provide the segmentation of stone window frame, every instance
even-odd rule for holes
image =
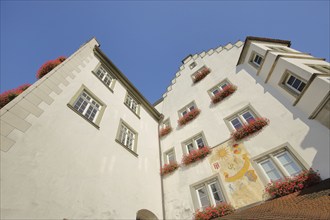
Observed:
[[[192,106],[194,106],[194,109],[198,109],[197,105],[196,105],[195,101],[191,101],[190,103],[186,105],[178,111],[178,115],[180,119],[182,117],[185,115],[181,114],[185,111],[187,111],[187,112],[186,114],[191,111],[190,108]]]
[[[170,162],[168,156],[170,153],[173,153],[174,157],[174,162],[177,162],[177,156],[176,158],[175,148],[173,147],[169,148],[171,149],[166,150],[163,154],[163,160],[164,164],[169,164]]]
[[[219,175],[220,174],[215,174],[211,176],[203,179],[195,183],[190,185],[190,191],[195,211],[197,210],[201,210],[199,197],[197,194],[197,190],[202,186],[208,186],[208,184],[213,183],[211,182],[217,181],[219,185],[221,194],[222,196],[223,202],[228,202],[229,200],[227,193]],[[211,206],[214,205],[210,200],[210,198],[211,194],[209,188],[207,191],[208,198],[210,202]]]
[[[92,72],[97,78],[98,79],[113,93],[114,92],[114,88],[117,80],[114,76],[113,72],[112,74],[111,71],[104,65],[101,64],[103,63],[98,63],[97,65]],[[107,72],[105,73],[109,74],[112,79],[110,85],[108,85],[97,75],[97,71],[101,68],[102,68]]]
[[[137,157],[138,156],[137,152],[138,140],[138,132],[134,129],[127,123],[122,119],[120,119],[115,141],[118,143],[135,156]],[[133,133],[134,133],[134,143],[131,149],[121,142],[120,137],[121,139],[121,127],[123,126],[127,128],[127,129]]]
[[[258,69],[261,67],[264,61],[264,56],[263,56],[255,51],[252,51],[251,55],[250,56],[249,61],[248,63],[255,68]],[[258,56],[262,59],[261,60],[260,64],[259,64],[254,61],[257,55]]]
[[[287,69],[286,69],[282,75],[282,76],[279,82],[279,86],[285,90],[286,91],[293,96],[297,98],[303,92],[306,87],[308,80],[305,79],[299,76],[291,71]],[[290,76],[292,76],[301,81],[305,84],[304,88],[300,91],[287,84],[288,79],[289,81]]]
[[[134,95],[133,95],[129,92],[127,91],[124,101],[124,105],[129,109],[140,119],[140,111],[141,105],[137,100]],[[136,111],[133,110],[131,105],[132,103],[129,104],[126,102],[129,97],[132,99],[130,100],[136,103]]]
[[[90,90],[83,84],[74,95],[70,100],[67,106],[76,113],[83,118],[88,122],[98,129],[100,128],[100,123],[107,105],[100,99]],[[82,94],[84,92],[85,92],[94,100],[99,104],[101,108],[100,109],[97,116],[96,115],[95,120],[91,121],[88,119],[81,113],[76,109],[75,110],[74,106],[76,102]]]
[[[207,139],[206,141],[205,135],[203,131],[200,132],[187,139],[182,142],[181,143],[181,144],[183,155],[188,155],[189,153],[189,151],[187,147],[188,144],[191,143],[193,144],[193,149],[195,150],[199,149],[197,144],[196,141],[197,140],[201,137],[203,141],[204,145],[204,146],[208,146]]]
[[[289,177],[288,173],[280,162],[275,157],[280,154],[284,152],[288,152],[290,156],[296,164],[300,167],[302,171],[308,170],[310,167],[305,161],[297,152],[288,142],[285,143],[276,147],[256,156],[251,158],[251,163],[260,178],[262,183],[266,186],[270,181],[270,179],[267,175],[264,170],[261,166],[260,163],[266,160],[271,160],[274,165],[275,165],[277,170],[279,171],[282,178]]]
[[[217,88],[221,90],[222,92],[223,88],[220,86],[226,83],[228,85],[234,85],[228,80],[230,79],[226,78],[224,79],[218,83],[217,84],[207,91],[211,99],[212,98],[216,95],[212,93],[214,92],[213,91],[217,89]]]
[[[231,121],[236,118],[238,118],[242,124],[247,123],[247,122],[243,116],[242,115],[247,112],[249,112],[253,114],[251,115],[255,117],[253,118],[260,118],[261,116],[250,103],[249,104],[243,107],[237,111],[236,111],[230,115],[225,118],[224,119],[225,123],[230,131],[231,132],[237,131],[236,130],[232,124]]]

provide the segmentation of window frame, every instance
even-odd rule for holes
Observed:
[[[308,80],[306,80],[301,77],[300,77],[296,74],[288,70],[285,70],[281,79],[279,85],[290,94],[294,96],[294,97],[298,97],[299,95],[303,93],[303,92],[306,87]],[[296,89],[287,83],[291,76],[292,76],[299,80],[305,84],[303,89],[300,91]],[[299,86],[300,88],[300,85]]]
[[[101,64],[103,63],[98,63],[97,65],[92,72],[96,77],[98,79],[113,93],[114,91],[115,84],[117,80],[114,76],[114,74],[104,65]],[[108,85],[103,81],[105,80],[101,79],[97,73],[98,72],[101,67],[112,79],[110,85]],[[105,77],[104,75],[103,79]]]
[[[196,61],[193,61],[190,65],[189,63],[189,68],[192,69],[194,69],[197,65]]]
[[[161,124],[160,129],[164,129],[168,127],[172,127],[171,126],[170,118],[165,119],[167,120],[163,120],[163,122]]]
[[[250,105],[252,104],[247,104],[249,105],[245,106],[239,110],[228,116],[224,119],[225,122],[231,133],[232,132],[236,131],[240,128],[236,129],[232,123],[233,120],[237,118],[241,124],[241,125],[248,124],[249,124],[246,120],[244,116],[242,115],[248,112],[255,118],[253,119],[259,118],[261,117],[257,111]]]
[[[199,190],[203,188],[207,189],[206,190],[207,199],[210,206],[213,206],[217,204],[214,195],[210,186],[211,185],[215,183],[216,183],[219,188],[217,189],[219,193],[220,194],[218,194],[221,200],[220,202],[225,202],[229,201],[224,187],[218,174],[216,174],[204,179],[194,184],[190,185],[190,189],[193,203],[195,210],[204,210],[198,191]]]
[[[260,164],[261,163],[265,161],[270,160],[274,164],[276,169],[279,173],[281,175],[282,179],[286,177],[290,177],[290,176],[289,172],[288,172],[277,158],[278,156],[282,154],[287,153],[291,159],[301,170],[300,172],[304,171],[309,169],[310,166],[306,163],[302,157],[293,149],[289,143],[285,143],[275,148],[265,152],[255,157],[251,158],[252,164],[259,176],[264,184],[265,185],[266,185],[271,181],[269,177],[266,173],[265,171]]]
[[[102,101],[92,92],[83,84],[74,95],[67,104],[68,107],[91,124],[98,129],[100,128],[99,126],[105,110],[107,106],[106,105],[106,104]],[[93,120],[92,121],[90,120],[82,113],[75,108],[75,105],[84,92],[88,95],[89,95],[91,99],[93,99],[96,103],[100,105],[100,108],[97,114]]]
[[[172,162],[177,162],[175,150],[175,148],[173,147],[169,149],[163,153],[163,164],[170,164],[170,161],[168,155],[172,153],[174,157],[174,161]]]
[[[186,105],[178,111],[178,115],[180,119],[182,117],[184,116],[183,113],[184,112],[186,111],[186,114],[190,112],[191,111],[190,108],[192,106],[194,106],[194,109],[198,109],[197,105],[196,105],[195,101],[194,101],[190,102],[190,103]]]
[[[214,94],[213,91],[215,91],[217,88],[219,91],[219,92],[223,91],[223,88],[220,86],[223,86],[225,83],[228,87],[228,85],[233,85],[227,78],[223,80],[214,86],[210,89],[208,91],[209,96],[212,98],[218,93]]]
[[[190,144],[192,144],[192,150],[196,150],[201,149],[198,146],[197,140],[202,139],[204,146],[204,147],[209,145],[208,144],[204,134],[204,132],[199,132],[199,133],[187,139],[181,143],[183,155],[188,155],[190,152],[188,146]]]
[[[260,54],[254,51],[252,51],[249,61],[249,64],[253,66],[254,68],[259,69],[262,65],[264,61],[264,56],[263,56]],[[257,56],[261,58],[260,65],[259,63],[255,62],[255,60]]]
[[[124,105],[129,109],[139,118],[140,118],[140,105],[141,105],[133,95],[127,91],[124,101]],[[136,109],[134,112],[134,108],[133,110],[131,106],[133,101],[134,102],[136,103]],[[131,99],[131,103],[130,104],[126,103],[126,101],[129,97]]]
[[[120,119],[120,120],[117,132],[116,139],[115,139],[117,143],[118,143],[135,156],[138,156],[137,152],[138,138],[138,133],[127,123],[122,119]],[[123,143],[122,143],[121,139],[122,135],[122,126],[123,126],[127,129],[132,133],[134,134],[134,142],[132,148],[132,149],[127,146]]]

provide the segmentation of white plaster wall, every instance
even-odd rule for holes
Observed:
[[[165,115],[165,119],[170,118],[173,130],[170,134],[161,139],[162,153],[173,147],[179,163],[183,155],[181,143],[199,132],[203,131],[209,146],[213,147],[227,140],[230,136],[230,132],[224,121],[224,119],[249,104],[262,116],[270,119],[270,125],[266,127],[257,135],[244,142],[244,143],[252,158],[286,143],[290,144],[306,162],[307,166],[319,171],[322,178],[329,178],[329,130],[315,120],[309,120],[307,115],[297,107],[292,106],[292,101],[277,88],[278,84],[272,81],[265,85],[263,78],[256,76],[256,70],[250,64],[245,64],[235,67],[242,48],[233,47],[229,50],[224,50],[219,53],[214,53],[210,56],[206,55],[203,59],[199,57],[195,60],[201,66],[205,64],[213,71],[197,84],[193,85],[190,75],[199,67],[192,70],[188,67],[192,60],[183,65],[180,72],[180,76],[176,78],[176,82],[172,87],[172,91],[168,92],[162,103],[157,106],[158,110]],[[213,173],[206,159],[184,168],[180,168],[172,174],[164,177],[165,207],[167,219],[190,219],[194,210],[190,189],[191,185],[212,175]],[[237,91],[229,98],[214,106],[210,104],[210,98],[207,91],[225,78],[238,87]],[[181,128],[177,125],[178,115],[177,111],[192,101],[196,102],[197,107],[201,109],[200,115],[191,122]],[[286,62],[278,63],[282,69],[294,67]],[[276,71],[272,74],[277,77]]]
[[[64,89],[60,95],[52,94],[54,101],[51,105],[39,104],[45,112],[38,118],[31,115],[26,119],[33,125],[24,133],[17,130],[12,131],[8,136],[17,142],[8,152],[1,152],[1,217],[7,219],[135,219],[137,211],[141,209],[146,209],[154,213],[158,218],[162,218],[162,209],[161,186],[159,171],[158,124],[142,107],[140,111],[141,120],[123,104],[126,93],[126,89],[117,80],[113,94],[91,73],[98,63],[90,47],[89,52],[92,56],[88,63]],[[67,104],[83,84],[107,105],[99,129],[97,129],[69,108]],[[115,141],[120,119],[122,119],[138,132],[137,158]]]

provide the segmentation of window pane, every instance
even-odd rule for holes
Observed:
[[[283,166],[285,169],[289,174],[291,176],[299,174],[302,170],[296,163],[288,153],[289,152],[284,152],[286,153],[281,154],[277,156],[276,156],[279,161]]]
[[[202,138],[198,138],[197,140],[196,138],[196,143],[198,148],[203,148],[205,145]]]
[[[242,115],[243,117],[246,121],[247,122],[249,123],[255,121],[253,116],[250,112],[246,112]]]
[[[173,151],[169,152],[167,155],[168,163],[175,162],[175,156]]]
[[[194,108],[195,110],[195,106],[193,105],[189,107],[189,109],[191,112]]]
[[[298,88],[301,82],[302,81],[296,78],[292,85],[292,87],[298,90]]]
[[[304,88],[306,84],[303,82],[302,81],[299,87],[298,86],[298,91],[300,91],[301,92]]]
[[[292,85],[295,79],[295,77],[291,76],[290,75],[289,81],[288,79],[287,84]]]
[[[215,95],[218,93],[219,93],[219,89],[216,89],[212,91],[212,94]]]
[[[264,170],[266,174],[271,181],[275,181],[281,179],[281,177],[282,177],[280,173],[275,166],[270,160],[266,160],[266,161],[260,163],[260,164]]]
[[[198,197],[202,208],[206,208],[206,207],[210,206],[210,202],[208,196],[205,186],[197,190]]]
[[[226,83],[223,84],[221,86],[219,86],[223,89],[229,85]]]
[[[191,143],[190,143],[186,145],[186,147],[188,151],[189,154],[192,150],[194,150],[193,144]]]
[[[215,205],[223,201],[222,196],[218,182],[217,181],[215,182],[210,184],[209,186],[211,190],[211,193],[213,197],[215,204],[212,205]]]
[[[183,111],[182,113],[182,117],[183,116],[187,114],[187,111]]]
[[[231,123],[236,130],[237,130],[243,126],[239,119],[238,118],[234,118],[236,119],[231,120]]]

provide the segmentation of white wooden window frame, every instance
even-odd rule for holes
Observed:
[[[83,116],[87,119],[92,122],[95,122],[98,116],[101,109],[102,105],[90,95],[88,93],[86,90],[83,90],[82,92],[74,103],[73,106],[73,108],[77,111]]]
[[[128,93],[127,94],[125,98],[124,104],[134,113],[138,116],[139,115],[139,111],[140,105],[133,96]]]
[[[181,109],[180,109],[178,113],[180,118],[182,117],[186,114],[190,112],[191,110],[196,109],[197,109],[197,107],[195,103],[196,102],[192,102],[190,103]]]
[[[223,89],[227,86],[232,84],[227,80],[223,80],[223,81],[219,83],[215,86],[210,89],[209,92],[210,96],[213,97],[218,93],[222,91],[223,91]],[[218,91],[217,93],[213,93],[216,91]]]
[[[134,129],[121,119],[119,125],[117,134],[116,139],[117,142],[136,156],[137,156],[137,150],[138,134]]]
[[[116,78],[112,75],[114,74],[107,69],[107,68],[100,63],[96,66],[96,67],[92,72],[111,92],[113,92],[114,87],[116,80]]]
[[[198,186],[195,187],[195,191],[198,202],[199,208],[204,210],[206,207],[210,206],[214,206],[221,202],[225,202],[225,198],[223,193],[218,179],[216,178],[215,178],[198,185]],[[203,206],[201,197],[199,193],[199,189],[200,190],[203,189],[207,192],[206,193],[204,197],[205,199],[207,196],[208,204]],[[214,193],[212,190],[211,185],[215,185],[217,189],[215,191],[219,197],[220,201],[216,201],[214,194]]]
[[[203,134],[204,133],[200,133],[191,138],[187,140],[183,143],[184,153],[185,154],[189,154],[191,151],[196,150],[202,148],[202,145],[198,146],[198,142],[198,141],[202,140],[199,143],[203,142],[203,147],[208,145],[207,144],[207,143]],[[191,148],[188,147],[191,146]],[[192,150],[189,150],[190,149]]]
[[[228,119],[229,123],[231,126],[232,130],[238,130],[239,128],[236,128],[234,125],[233,121],[236,120],[239,122],[240,125],[240,129],[244,124],[248,124],[250,123],[246,120],[250,118],[244,117],[245,114],[250,114],[253,118],[253,119],[257,118],[255,113],[252,110],[248,109],[247,109],[232,116]]]
[[[291,73],[288,73],[288,77],[287,75],[285,82],[285,86],[286,86],[290,89],[299,94],[302,92],[305,87],[307,83],[306,81],[299,77],[298,77],[295,75]],[[293,84],[297,81],[300,81],[298,86],[297,87],[296,89],[293,85],[291,85]],[[293,81],[292,84],[291,84],[288,83],[291,78],[293,79]],[[302,84],[303,86],[303,87],[300,91],[299,89]]]

